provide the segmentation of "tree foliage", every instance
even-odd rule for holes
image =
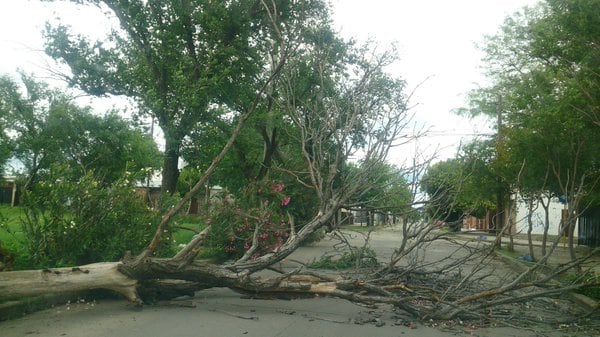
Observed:
[[[488,166],[482,162],[482,158],[470,153],[470,156],[438,162],[429,167],[420,181],[422,190],[429,196],[429,202],[426,208],[429,217],[435,220],[439,220],[451,223],[459,223],[452,228],[460,228],[462,218],[467,215],[472,215],[483,218],[487,210],[493,209],[495,192],[493,187],[495,182],[493,174],[489,171]]]
[[[120,259],[126,251],[139,252],[145,247],[158,221],[158,213],[150,209],[144,199],[137,195],[132,187],[131,177],[127,174],[120,177],[109,186],[90,172],[81,174],[79,167],[73,167],[65,163],[54,163],[36,185],[34,191],[24,193],[25,216],[22,220],[22,229],[24,234],[21,239],[17,267],[37,267],[68,266]],[[163,253],[172,251],[167,241],[159,251]]]
[[[582,210],[590,206],[597,192],[600,177],[596,152],[600,141],[598,130],[598,97],[600,85],[597,69],[600,53],[596,47],[597,35],[599,31],[597,11],[600,5],[598,0],[575,1],[569,0],[547,0],[532,8],[527,8],[509,17],[496,35],[488,37],[484,46],[487,74],[491,82],[490,86],[473,91],[471,95],[471,108],[465,110],[473,114],[486,114],[498,118],[497,143],[498,163],[504,163],[508,183],[518,189],[528,199],[545,196],[563,196],[568,202],[568,218],[564,229],[569,236],[569,244],[572,259],[576,259],[572,241],[576,219]]]
[[[47,28],[47,53],[70,66],[71,74],[65,76],[69,83],[95,95],[116,94],[135,98],[142,113],[155,117],[165,136],[165,154],[162,176],[163,190],[174,193],[178,175],[178,160],[184,140],[193,131],[198,132],[224,118],[223,114],[239,115],[252,108],[257,93],[270,76],[280,54],[289,52],[281,49],[282,43],[294,49],[302,43],[303,34],[327,19],[326,5],[319,1],[232,1],[226,2],[205,0],[148,2],[139,0],[121,1],[102,1],[91,0],[74,2],[96,5],[118,20],[121,28],[114,31],[103,41],[90,41],[84,37],[73,35],[66,26],[60,25]]]
[[[0,111],[5,116],[6,126],[5,133],[12,144],[9,155],[23,163],[24,184],[19,186],[21,190],[21,204],[24,208],[25,217],[21,219],[23,236],[18,236],[19,247],[10,247],[18,252],[16,267],[44,267],[58,265],[70,265],[118,259],[125,251],[140,251],[146,244],[157,221],[157,216],[133,190],[134,184],[160,165],[161,155],[153,139],[113,112],[100,116],[93,114],[91,108],[80,108],[65,92],[50,89],[46,84],[22,73],[20,83],[7,76],[0,77]]]
[[[5,131],[10,137],[13,148],[11,155],[20,160],[24,167],[26,178],[25,189],[32,188],[40,176],[48,172],[54,163],[63,163],[80,168],[78,175],[85,175],[88,171],[106,186],[123,177],[126,172],[135,173],[130,179],[142,179],[148,171],[157,168],[161,156],[153,139],[140,130],[133,127],[114,112],[110,112],[103,116],[94,115],[90,108],[80,108],[63,92],[50,89],[46,84],[22,73],[21,78],[22,89],[19,83],[7,76],[1,77],[0,90],[0,99],[3,103],[0,109],[6,117],[7,125]]]
[[[384,214],[397,215],[401,215],[405,216],[412,211],[414,197],[411,186],[405,176],[407,171],[391,164],[385,162],[371,168],[372,178],[371,186],[365,190],[359,191],[356,195],[351,198],[350,208],[359,207],[363,209],[370,210]],[[346,169],[350,172],[361,169],[360,166],[350,163]]]

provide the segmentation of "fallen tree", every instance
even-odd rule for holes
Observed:
[[[370,190],[378,167],[384,164],[390,149],[409,143],[419,135],[410,132],[411,114],[404,82],[389,76],[383,70],[396,61],[394,50],[376,53],[367,48],[352,51],[343,67],[331,63],[328,57],[335,49],[300,48],[277,20],[277,10],[268,2],[261,1],[262,9],[269,14],[279,43],[272,65],[252,103],[237,118],[237,123],[228,140],[191,190],[164,215],[146,249],[138,254],[128,254],[119,262],[97,263],[73,267],[0,273],[0,299],[6,299],[98,288],[114,290],[136,305],[142,305],[148,297],[175,297],[214,287],[227,287],[239,292],[268,296],[286,296],[329,295],[360,303],[393,305],[420,319],[473,319],[496,320],[513,317],[522,307],[506,308],[505,305],[541,298],[554,298],[578,288],[595,284],[596,280],[582,280],[566,285],[555,280],[565,273],[588,260],[592,253],[552,269],[545,263],[558,245],[558,240],[539,261],[518,274],[495,262],[493,247],[476,242],[455,242],[430,222],[418,220],[404,222],[401,227],[402,238],[389,261],[379,268],[338,275],[323,274],[301,265],[289,272],[277,271],[275,265],[288,257],[314,232],[330,224],[339,210]],[[197,259],[212,229],[210,225],[197,234],[174,257],[156,258],[155,253],[173,219],[204,186],[235,141],[248,118],[257,110],[263,99],[285,112],[285,121],[293,126],[304,165],[302,171],[280,167],[317,196],[317,209],[312,218],[299,225],[290,215],[283,244],[259,252],[262,221],[257,221],[247,251],[235,260],[219,263]],[[436,260],[427,259],[428,249],[445,244],[449,253]],[[315,70],[317,80],[302,88],[297,88],[306,69]],[[351,158],[356,158],[356,170],[346,170],[345,166]],[[276,270],[276,275],[263,275],[264,270]]]

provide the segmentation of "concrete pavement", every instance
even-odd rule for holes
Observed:
[[[354,337],[377,336],[385,337],[412,336],[448,337],[455,336],[565,336],[559,332],[548,331],[537,334],[533,331],[508,328],[475,328],[466,323],[455,322],[443,329],[422,325],[396,313],[390,307],[368,308],[335,298],[317,298],[290,300],[268,300],[246,299],[227,289],[218,288],[198,292],[195,298],[147,306],[140,310],[128,306],[124,300],[105,300],[94,303],[74,303],[62,305],[15,320],[0,322],[0,337],[36,336],[53,337],[76,336],[96,337],[107,336],[147,337],[162,336],[176,337],[209,336],[300,337],[335,336]]]

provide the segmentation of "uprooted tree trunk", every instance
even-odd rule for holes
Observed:
[[[595,253],[549,270],[546,262],[560,242],[556,240],[539,263],[526,267],[519,273],[508,272],[495,262],[493,245],[485,246],[471,242],[457,243],[433,232],[434,225],[413,225],[401,230],[408,235],[396,252],[392,262],[374,271],[358,272],[351,275],[323,275],[309,269],[298,269],[270,277],[260,276],[253,272],[265,269],[265,265],[270,264],[294,249],[292,243],[280,252],[261,259],[219,265],[200,260],[196,260],[186,263],[176,258],[129,257],[120,262],[98,263],[76,267],[0,273],[0,293],[3,299],[100,288],[116,291],[133,303],[142,305],[142,296],[171,298],[184,295],[193,295],[194,291],[216,287],[227,287],[235,291],[256,296],[282,297],[314,295],[327,295],[367,304],[390,304],[422,319],[478,319],[483,318],[497,320],[523,310],[520,306],[511,309],[503,306],[513,303],[530,303],[538,297],[556,298],[587,284],[581,283],[562,285],[554,279],[580,263]],[[444,241],[452,248],[448,256],[431,262],[417,256],[407,259],[408,263],[400,267],[398,257],[424,254],[428,249],[439,247]],[[319,219],[311,225],[318,226]],[[298,238],[305,234],[299,232]]]

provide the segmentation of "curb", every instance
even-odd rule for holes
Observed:
[[[0,321],[15,319],[37,311],[45,310],[55,306],[63,305],[69,302],[69,301],[73,303],[81,298],[85,298],[87,294],[86,292],[73,292],[75,293],[59,294],[51,294],[8,301],[0,303]]]
[[[576,293],[571,291],[565,294],[570,300],[590,311],[600,309],[600,301],[598,301],[582,294]],[[527,270],[527,266],[522,262],[510,257],[495,252],[495,256],[506,264],[511,268],[513,268],[516,272],[521,273]]]

